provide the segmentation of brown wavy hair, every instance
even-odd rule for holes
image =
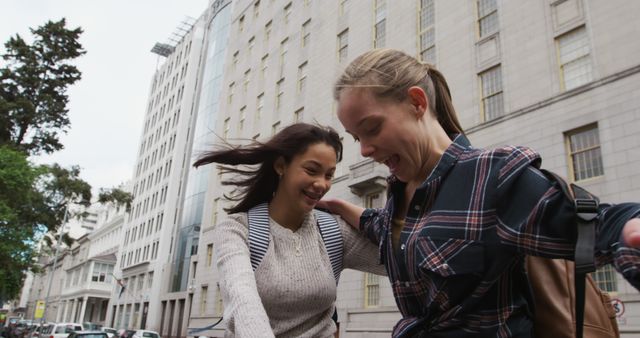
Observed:
[[[450,91],[444,76],[431,65],[419,61],[413,57],[401,51],[393,49],[374,49],[359,56],[349,64],[337,81],[334,87],[334,98],[338,100],[342,91],[346,88],[361,88],[368,89],[377,98],[394,99],[400,102],[408,98],[408,89],[413,86],[417,86],[425,90],[430,108],[447,134],[463,134],[463,130],[459,122],[453,105]]]
[[[304,123],[296,123],[286,127],[264,143],[255,141],[248,145],[243,146],[224,143],[218,146],[219,148],[204,154],[192,165],[196,167],[212,163],[218,163],[222,174],[235,174],[232,179],[224,179],[221,185],[237,187],[231,195],[224,194],[226,199],[239,202],[234,206],[224,210],[231,214],[246,211],[259,204],[270,201],[278,185],[279,178],[274,168],[274,163],[281,156],[287,164],[297,155],[304,153],[309,146],[324,142],[335,150],[337,161],[341,161],[343,148],[339,135],[333,128]],[[242,164],[243,168],[235,167]]]

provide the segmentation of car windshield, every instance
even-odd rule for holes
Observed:
[[[79,338],[107,338],[106,334],[102,333],[87,333],[85,334],[76,334],[76,337]]]
[[[145,338],[158,338],[160,337],[156,334],[151,332],[143,332],[142,336]]]
[[[115,334],[117,333],[115,329],[102,328],[104,329],[102,330],[108,333],[112,333]]]

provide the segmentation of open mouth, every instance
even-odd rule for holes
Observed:
[[[400,161],[400,157],[397,155],[392,155],[382,160],[381,163],[385,164],[390,170],[391,172],[395,172],[395,171],[397,168]]]
[[[303,191],[303,194],[310,199],[316,202],[320,200],[322,198],[323,194],[310,192],[306,191]]]

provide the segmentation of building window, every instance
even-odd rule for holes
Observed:
[[[308,20],[302,24],[301,34],[302,38],[301,40],[301,44],[303,48],[307,46],[309,44],[310,38],[310,33],[309,28],[311,19]]]
[[[380,48],[385,46],[386,34],[386,0],[375,0],[375,15],[374,36],[374,40],[373,44],[374,48]]]
[[[570,167],[571,177],[574,181],[578,181],[590,178],[604,175],[598,129],[597,124],[592,124],[567,133],[566,136],[570,158]]]
[[[206,313],[207,302],[208,294],[208,286],[202,286],[201,289],[200,309],[200,314],[203,315]]]
[[[365,305],[364,303],[365,308],[372,307],[376,307],[380,305],[380,289],[379,276],[371,273],[364,273],[365,291]]]
[[[232,65],[233,67],[231,68],[235,69],[237,67],[239,56],[239,51],[237,51],[233,54]]]
[[[284,77],[284,71],[286,59],[286,55],[288,51],[288,38],[286,38],[281,42],[280,47],[280,52],[279,69],[279,73],[278,73],[280,78]]]
[[[216,198],[215,200],[214,198],[213,209],[213,224],[217,224],[219,203],[220,198]],[[220,171],[219,173],[221,173]]]
[[[284,8],[284,23],[287,24],[288,24],[289,20],[292,10],[292,4],[290,1]]]
[[[259,16],[260,10],[259,12],[260,2],[259,0],[255,2],[253,8],[253,13],[255,18],[258,18]]]
[[[294,123],[302,122],[304,117],[304,107],[302,107],[300,108],[294,112]]]
[[[149,290],[151,288],[152,288],[153,283],[153,279],[154,273],[153,272],[149,272],[148,275],[147,282]]]
[[[420,5],[419,14],[420,16],[419,20],[420,24],[419,32],[420,60],[428,63],[435,64],[435,11],[434,0],[418,0]]]
[[[504,114],[503,99],[503,90],[502,83],[501,66],[499,65],[479,74],[481,84],[482,96],[482,110],[484,121],[489,121],[501,116]]]
[[[298,93],[304,93],[305,89],[306,82],[307,76],[307,65],[308,63],[306,61],[298,67]]]
[[[247,92],[250,81],[250,74],[251,70],[249,69],[247,69],[244,74],[243,87],[243,92],[245,93]]]
[[[240,112],[238,128],[239,131],[242,132],[244,128],[245,116],[246,106],[243,106],[240,110]]]
[[[92,274],[92,279],[90,279],[94,282],[101,282],[110,283],[111,281],[111,275],[113,271],[113,265],[107,264],[98,263],[94,263]]]
[[[216,314],[218,316],[222,316],[222,315],[224,311],[224,306],[222,297],[219,285],[218,285],[216,289]]]
[[[284,79],[281,79],[277,82],[276,87],[276,91],[275,108],[276,112],[279,112],[282,104],[283,102],[284,89],[283,88],[284,83]]]
[[[339,0],[339,15],[341,16],[345,14],[348,8],[349,0]]]
[[[557,45],[560,68],[560,76],[563,90],[569,90],[591,81],[593,77],[591,60],[590,55],[590,46],[585,27],[583,26],[557,38]]]
[[[213,254],[213,244],[209,244],[207,245],[206,258],[206,263],[207,267],[211,266],[212,262]]]
[[[230,125],[230,117],[228,117],[224,120],[223,133],[223,138],[226,139],[227,139],[229,135]]]
[[[272,130],[271,132],[272,136],[276,134],[280,130],[280,126],[281,122],[279,121],[278,121],[272,125]]]
[[[231,104],[233,100],[233,97],[235,88],[235,82],[231,82],[229,85],[228,99],[228,103]]]
[[[268,45],[270,36],[271,34],[272,22],[271,20],[265,24],[264,33],[265,46]]]
[[[498,23],[497,4],[497,0],[477,0],[478,18],[478,24],[479,38],[483,38],[497,31],[498,31]]]
[[[238,28],[239,32],[242,32],[244,29],[244,17],[245,19],[244,15],[240,17],[238,21]]]
[[[616,272],[612,265],[606,265],[599,268],[591,274],[598,287],[603,290],[607,292],[618,292],[617,283]]]
[[[138,291],[143,290],[144,286],[144,279],[145,275],[144,274],[140,274],[138,278]]]
[[[338,58],[339,62],[343,62],[347,59],[348,49],[348,29],[346,29],[338,35]]]
[[[261,59],[260,75],[260,79],[263,80],[264,80],[267,68],[268,68],[268,54],[265,54]]]
[[[250,58],[252,50],[255,44],[255,36],[252,36],[248,41],[248,56],[246,57]]]
[[[256,124],[254,125],[258,126],[261,118],[264,105],[264,93],[262,93],[257,97],[256,102],[256,109],[255,120]]]

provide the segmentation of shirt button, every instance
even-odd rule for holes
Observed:
[[[449,267],[447,263],[445,263],[441,265],[441,268],[444,269],[449,269]]]
[[[405,282],[404,285],[405,287],[409,287],[410,285],[410,283],[409,282]]]
[[[402,249],[400,250],[404,250],[405,248],[405,244],[402,244],[400,248]]]
[[[419,211],[420,209],[420,205],[416,205],[418,204],[414,205],[414,210]]]

